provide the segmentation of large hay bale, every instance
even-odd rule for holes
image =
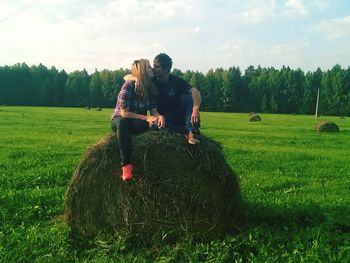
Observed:
[[[320,121],[320,122],[316,124],[315,130],[319,132],[339,132],[339,128],[334,122],[330,121]]]
[[[249,118],[249,122],[261,122],[261,117],[257,114],[252,114],[254,115],[250,115]]]
[[[198,235],[202,237],[217,236],[238,228],[244,219],[242,201],[237,177],[225,160],[218,144],[208,138],[202,137],[200,145],[189,145],[182,135],[161,131],[163,132],[147,132],[133,137],[132,147],[133,151],[132,160],[134,167],[134,178],[126,183],[120,179],[119,152],[116,141],[116,134],[112,133],[88,149],[79,164],[71,180],[65,196],[65,219],[73,231],[83,234],[97,234],[100,230],[108,229],[148,234],[165,233],[169,236],[187,234]]]

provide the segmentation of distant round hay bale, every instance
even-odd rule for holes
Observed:
[[[65,220],[73,231],[83,234],[95,235],[102,230],[109,229],[131,233],[143,233],[149,235],[165,233],[169,236],[189,235],[204,237],[220,236],[226,233],[239,228],[244,220],[243,204],[237,176],[225,161],[220,148],[213,140],[203,137],[200,144],[194,146],[187,143],[181,135],[163,131],[159,132],[148,132],[135,136],[132,143],[133,154],[134,176],[132,180],[125,182],[120,179],[119,151],[115,133],[111,133],[96,144],[89,147],[80,162],[72,178],[65,195]]]
[[[98,111],[102,111],[102,108],[100,107],[96,107],[95,110]]]
[[[252,114],[249,118],[249,122],[261,122],[261,117],[257,114],[253,115]]]
[[[321,132],[339,132],[339,128],[334,122],[330,121],[321,121],[315,125],[317,126],[315,127],[316,131]]]

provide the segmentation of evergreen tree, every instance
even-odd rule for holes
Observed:
[[[314,114],[315,112],[316,106],[317,92],[318,90],[321,86],[321,78],[323,73],[322,72],[320,68],[319,68],[314,72],[307,72],[307,73],[305,77],[305,85],[304,92],[302,100],[303,106],[302,104],[302,109],[301,113],[304,114]]]
[[[219,71],[220,70],[216,70],[214,73],[213,69],[209,70],[205,76],[205,83],[201,91],[203,106],[202,110],[207,111],[222,111],[221,102],[220,84],[221,82]]]
[[[78,107],[84,107],[89,106],[89,86],[90,78],[88,74],[85,69],[82,71],[75,71],[69,74],[65,86],[65,106]]]
[[[103,99],[102,82],[100,77],[100,73],[97,71],[95,71],[94,75],[93,73],[90,80],[89,87],[90,92],[89,93],[90,97],[89,101],[90,101],[89,105],[93,107],[101,107],[103,103]]]

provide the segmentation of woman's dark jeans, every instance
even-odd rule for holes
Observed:
[[[136,119],[128,118],[117,117],[112,120],[111,125],[112,130],[117,133],[117,138],[119,146],[122,167],[123,166],[130,164],[131,160],[131,134],[135,134],[143,132],[148,130],[149,126],[148,122],[141,120]]]

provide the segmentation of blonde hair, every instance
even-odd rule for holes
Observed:
[[[150,65],[149,61],[146,59],[141,59],[139,60],[135,60],[131,67],[131,71],[132,75],[136,77],[137,81],[141,84],[136,87],[135,88],[135,92],[140,96],[142,100],[148,99],[150,95],[158,95],[158,93],[154,83],[147,73],[147,66]]]

